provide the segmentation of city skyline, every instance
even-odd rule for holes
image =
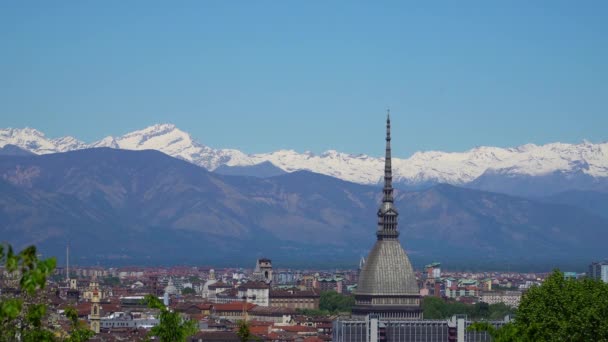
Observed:
[[[423,4],[390,0],[380,3],[314,0],[305,2],[143,1],[88,3],[76,1],[0,3],[0,75],[0,340],[81,341],[332,342],[608,340],[608,262],[605,243],[608,234],[608,143],[606,105],[608,94],[608,3],[597,0],[577,4],[563,0]]]

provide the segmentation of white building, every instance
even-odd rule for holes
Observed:
[[[492,304],[503,303],[511,307],[517,308],[521,302],[522,292],[518,291],[490,291],[486,292],[483,292],[480,297],[480,301],[485,303]]]
[[[269,292],[269,286],[263,282],[250,282],[242,284],[238,288],[238,298],[245,299],[249,303],[255,304],[261,306],[267,307],[270,305]]]

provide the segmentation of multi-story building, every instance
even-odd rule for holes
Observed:
[[[319,305],[320,297],[319,293],[313,290],[286,289],[287,290],[271,290],[270,295],[270,306],[277,307],[284,307],[294,309],[319,309]]]
[[[425,266],[426,273],[426,277],[430,279],[436,279],[441,277],[441,264],[438,262],[434,262]]]
[[[248,319],[248,315],[247,312],[256,306],[255,304],[243,302],[234,302],[222,304],[217,304],[213,306],[213,316],[234,321],[239,320]]]
[[[282,324],[291,324],[292,318],[297,312],[293,309],[285,307],[264,307],[258,306],[252,308],[248,313],[248,318],[253,321],[270,322]]]
[[[445,289],[445,296],[449,298],[472,297],[477,297],[479,294],[479,290],[477,286],[471,285],[459,286],[453,285],[453,286]]]
[[[316,278],[315,275],[310,274],[308,275],[303,275],[299,282],[300,286],[300,288],[307,290],[313,290],[315,283]]]
[[[237,295],[240,300],[244,300],[249,303],[252,303],[256,305],[267,307],[270,305],[270,295],[269,297],[270,287],[266,283],[262,282],[255,282],[248,282],[243,284],[238,287],[238,293]]]
[[[485,303],[492,304],[503,303],[511,307],[517,308],[521,301],[522,296],[522,292],[518,291],[488,291],[486,292],[482,292],[480,296],[480,301]]]
[[[141,317],[135,317],[131,314],[123,312],[116,312],[106,317],[100,318],[100,330],[106,331],[116,329],[125,329],[144,328],[148,329],[153,327],[159,324],[159,319],[149,315]]]
[[[599,262],[593,262],[589,267],[589,278],[595,279],[597,280],[601,280],[604,282],[608,283],[608,261],[603,261]]]
[[[320,277],[315,281],[314,286],[315,288],[320,290],[321,292],[326,291],[335,291],[338,293],[343,293],[343,278],[338,276],[333,276],[335,277],[330,277],[326,278]]]
[[[332,341],[337,342],[434,342],[442,341],[451,342],[467,341],[490,342],[492,337],[486,332],[467,331],[467,329],[473,322],[468,320],[466,316],[454,316],[448,320],[383,320],[374,315],[370,315],[365,320],[345,320],[339,319],[333,322],[332,337]],[[508,317],[503,321],[490,321],[489,323],[496,327],[500,327],[510,321]]]

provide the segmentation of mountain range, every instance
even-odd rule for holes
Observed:
[[[182,262],[225,265],[246,265],[259,256],[273,257],[278,265],[354,265],[375,241],[376,213],[381,193],[379,186],[359,184],[308,171],[295,171],[262,177],[220,174],[153,150],[135,151],[111,148],[91,148],[59,153],[0,155],[0,237],[19,248],[34,242],[44,254],[62,256],[68,240],[77,263],[90,264],[99,262],[116,264],[171,263]],[[416,190],[396,190],[396,203],[400,216],[401,241],[417,267],[429,261],[440,260],[449,265],[492,266],[500,268],[521,265],[543,269],[565,263],[580,265],[605,257],[605,240],[608,236],[608,218],[600,214],[605,206],[596,206],[590,211],[580,199],[568,200],[574,196],[557,194],[540,199],[531,199],[444,184],[439,184]],[[602,193],[596,193],[598,201],[605,197]],[[586,193],[578,191],[579,196],[587,198]]]
[[[405,189],[423,189],[436,184],[448,184],[521,196],[543,197],[569,190],[608,191],[608,143],[597,143],[584,142],[579,144],[554,143],[543,145],[529,144],[513,148],[479,147],[463,152],[452,153],[436,151],[418,152],[405,159],[393,158],[394,184]],[[215,149],[199,143],[187,133],[170,124],[158,124],[117,137],[110,136],[92,143],[85,143],[69,136],[50,140],[42,132],[29,128],[0,130],[0,146],[14,145],[36,154],[45,154],[99,147],[105,147],[132,150],[156,150],[202,167],[210,171],[227,174],[251,175],[261,177],[272,176],[282,173],[306,170],[361,184],[374,185],[381,181],[383,158],[364,155],[353,155],[330,150],[318,155],[308,152],[299,153],[292,150],[281,150],[268,153],[248,154],[232,149]],[[394,150],[399,151],[398,142],[394,142]]]

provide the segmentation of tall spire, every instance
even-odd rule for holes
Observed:
[[[391,148],[390,141],[391,143],[390,126],[390,109],[387,109],[386,134],[386,142],[385,159],[384,182],[384,186],[383,191],[384,195],[383,202],[393,202],[392,174],[391,153]]]
[[[392,177],[391,152],[390,117],[390,110],[387,109],[386,134],[385,166],[384,175],[383,200],[378,212],[378,226],[377,235],[378,239],[396,239],[399,234],[397,230],[397,219],[398,213],[393,204],[394,200],[393,196]]]

